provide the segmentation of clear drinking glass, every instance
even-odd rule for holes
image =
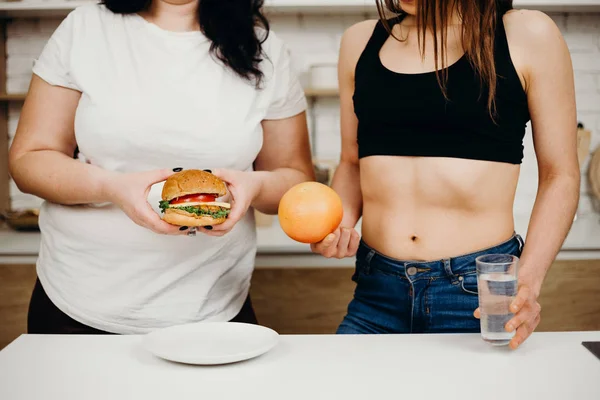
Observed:
[[[478,284],[481,332],[483,340],[497,346],[507,345],[516,332],[506,332],[505,326],[514,315],[509,308],[517,293],[518,285],[517,274],[519,258],[513,255],[497,254],[479,256],[476,261]]]

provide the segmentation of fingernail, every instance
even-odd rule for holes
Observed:
[[[183,170],[183,168],[179,167],[175,168],[173,168],[174,173],[175,172],[179,172]]]
[[[183,226],[179,228],[180,231],[184,231],[190,228],[186,227],[188,226]]]
[[[204,228],[208,230],[212,230],[214,228],[211,226],[205,226]]]
[[[204,169],[203,171],[210,173],[212,173],[212,170],[208,169]]]
[[[509,324],[507,326],[506,324],[506,329],[508,332],[512,332],[514,329],[513,325]]]

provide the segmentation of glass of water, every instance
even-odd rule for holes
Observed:
[[[515,332],[507,332],[504,327],[514,316],[509,307],[515,298],[518,290],[517,273],[519,258],[512,255],[493,254],[477,257],[476,262],[478,285],[481,332],[483,340],[497,346],[507,345],[515,334]]]

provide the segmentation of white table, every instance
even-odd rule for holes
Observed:
[[[279,400],[352,399],[400,399],[557,400],[600,400],[600,362],[581,345],[581,341],[600,341],[600,332],[583,333],[537,333],[517,352],[502,348],[493,348],[481,341],[478,335],[326,336],[283,336],[275,349],[259,358],[238,364],[213,367],[201,367],[176,364],[156,358],[141,347],[141,336],[21,336],[0,353],[0,400],[79,400],[158,399],[162,400],[269,399]]]

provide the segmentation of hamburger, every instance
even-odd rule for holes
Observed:
[[[170,176],[165,182],[162,192],[162,200],[160,204],[164,221],[173,225],[190,227],[199,226],[217,225],[225,222],[231,207],[229,203],[217,202],[218,198],[225,196],[227,192],[225,183],[220,179],[211,173],[199,170],[185,170]]]

